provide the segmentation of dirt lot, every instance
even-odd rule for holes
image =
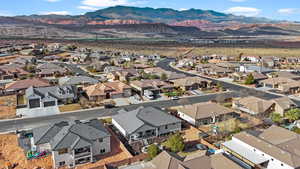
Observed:
[[[13,118],[16,116],[16,103],[17,103],[16,99],[17,99],[15,95],[11,95],[13,96],[4,96],[0,97],[0,119],[4,119]]]
[[[74,111],[82,109],[81,105],[79,104],[67,104],[69,105],[65,105],[59,106],[60,113],[61,112],[65,112]]]
[[[192,126],[189,126],[188,128],[182,131],[183,135],[183,137],[187,142],[199,140],[199,133],[200,131],[196,128]]]
[[[23,151],[18,145],[18,140],[16,135],[14,134],[7,134],[3,135],[0,135],[0,169],[3,169],[9,165],[13,166],[14,165],[16,166],[15,169],[33,169],[37,167],[40,167],[44,169],[52,169],[52,160],[51,156],[49,156],[39,159],[27,160]]]

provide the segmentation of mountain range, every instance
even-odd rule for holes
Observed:
[[[36,15],[8,17],[0,17],[0,36],[25,37],[38,37],[46,35],[53,38],[57,37],[72,38],[78,38],[82,37],[87,38],[93,37],[96,33],[99,37],[107,38],[124,37],[170,37],[179,35],[183,37],[223,36],[246,36],[269,35],[300,35],[300,28],[296,23],[273,20],[265,18],[238,16],[210,10],[192,9],[181,11],[168,8],[160,8],[156,9],[147,7],[143,8],[122,6],[117,6],[86,13],[82,15]]]

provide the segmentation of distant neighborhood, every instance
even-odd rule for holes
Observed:
[[[55,43],[17,43],[0,46],[0,133],[0,168],[10,169],[17,168],[37,168],[122,169],[280,169],[300,169],[300,61],[299,57],[255,56],[249,56],[242,54],[238,57],[217,54],[204,56],[194,54],[192,50],[179,56],[169,57],[155,53],[145,54],[82,47],[75,44]]]

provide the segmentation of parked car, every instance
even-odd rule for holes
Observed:
[[[173,100],[177,100],[181,99],[177,96],[174,96],[170,98]]]
[[[206,145],[202,144],[197,144],[196,147],[198,150],[208,150],[209,149]]]

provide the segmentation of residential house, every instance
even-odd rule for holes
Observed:
[[[140,76],[139,72],[135,69],[121,69],[123,70],[119,70],[112,72],[111,72],[107,74],[107,78],[112,81],[129,81],[134,78],[139,77],[140,77]]]
[[[118,114],[112,117],[112,123],[117,129],[130,143],[141,140],[166,135],[180,131],[181,131],[181,120],[159,109],[152,107],[140,107],[132,111],[120,110]]]
[[[199,73],[206,75],[212,76],[225,77],[229,75],[231,73],[233,73],[233,71],[229,69],[217,66],[218,65],[212,64],[200,64],[202,65],[198,65],[196,69]]]
[[[67,69],[55,64],[51,63],[43,63],[45,64],[41,64],[36,67],[36,74],[38,74],[40,78],[41,77],[50,77],[58,75],[59,76],[65,75],[68,71]]]
[[[172,72],[171,71],[167,71],[161,68],[157,67],[152,67],[154,68],[148,68],[144,69],[144,72],[148,74],[151,74],[156,75],[161,77],[164,73],[165,74],[167,78],[166,81],[174,80],[177,79],[187,77],[184,74]]]
[[[103,72],[106,67],[109,66],[109,63],[101,61],[97,61],[92,63],[87,67],[89,67],[93,70],[97,72]]]
[[[253,63],[257,63],[261,61],[261,57],[259,56],[242,56],[241,59],[241,61],[249,61]]]
[[[75,86],[84,85],[82,86],[93,85],[99,83],[99,80],[86,76],[67,76],[59,78],[58,83],[58,84],[62,86],[65,85],[77,85]]]
[[[286,57],[285,60],[286,63],[289,64],[296,64],[300,63],[300,58],[296,57]]]
[[[21,56],[17,58],[11,61],[10,60],[10,64],[15,64],[23,67],[27,64],[36,63],[36,59],[35,56]]]
[[[271,100],[275,103],[274,112],[278,113],[282,116],[284,116],[284,113],[291,109],[296,108],[299,106],[292,100],[288,97],[281,97],[279,98],[278,98]]]
[[[131,80],[130,85],[133,89],[135,91],[139,94],[142,95],[146,94],[144,93],[149,91],[155,95],[156,95],[165,91],[170,91],[174,89],[174,86],[170,84],[160,80],[156,79],[157,80],[148,80],[132,81]]]
[[[267,73],[274,72],[273,70],[262,66],[252,65],[241,65],[239,69],[239,72],[248,73],[252,72]]]
[[[185,91],[194,90],[196,90],[201,89],[199,90],[207,89],[212,87],[212,81],[203,78],[197,77],[186,77],[179,79],[171,80],[171,83],[176,87],[178,87]]]
[[[106,66],[104,69],[104,73],[107,74],[111,73],[109,72],[114,72],[122,70],[123,68],[115,66]]]
[[[224,151],[235,159],[242,161],[253,168],[278,169],[300,169],[300,137],[298,134],[283,128],[273,125],[267,129],[260,132],[255,131],[251,132],[243,132],[233,135],[232,140],[226,142],[221,144],[221,146]]]
[[[295,82],[291,82],[284,84],[281,85],[277,88],[283,93],[289,95],[297,94],[300,93],[300,81],[293,81]]]
[[[33,78],[34,79],[30,79],[15,81],[10,83],[5,86],[5,92],[8,93],[16,93],[20,91],[24,91],[28,88],[32,86],[33,87],[45,87],[50,86],[49,82],[48,81],[43,79]]]
[[[213,102],[203,102],[205,103],[200,103],[176,107],[179,117],[183,119],[193,125],[198,127],[202,125],[205,125],[212,124],[226,120],[234,117],[237,114],[232,110],[230,109]]]
[[[96,157],[106,154],[111,152],[111,144],[110,146],[111,139],[111,135],[99,120],[90,120],[92,121],[84,122],[77,121],[61,122],[57,123],[39,127],[33,129],[33,136],[30,142],[32,151],[41,153],[42,152],[50,152],[52,155],[53,168],[66,167],[70,167],[72,168],[78,165],[95,161]]]
[[[236,72],[230,75],[234,80],[235,81],[245,81],[250,74],[253,76],[255,83],[259,83],[259,81],[264,80],[269,78],[267,76],[263,74],[258,72],[247,73],[237,72]]]
[[[274,107],[275,103],[272,101],[262,99],[257,97],[251,96],[248,97],[240,98],[233,100],[233,102],[232,107],[242,112],[248,113],[252,115],[263,116],[267,116],[274,111]]]
[[[267,74],[269,78],[273,78],[277,77],[284,78],[288,78],[294,80],[300,80],[300,76],[299,75],[292,72],[284,71],[278,71],[280,72],[275,72]]]
[[[192,59],[182,59],[178,61],[177,67],[181,68],[185,68],[190,69],[195,66],[195,61]]]
[[[205,153],[197,153],[189,155],[183,158],[174,153],[163,151],[151,161],[145,164],[140,168],[135,168],[138,169],[224,169],[224,166],[229,169],[244,169],[243,167],[233,161],[228,157],[224,154],[220,153],[209,156],[205,155]]]
[[[37,87],[30,87],[25,91],[25,95],[27,103],[27,107],[31,109],[33,108],[37,108],[53,106],[57,106],[61,104],[67,104],[77,102],[78,98],[77,93],[77,88],[74,86],[69,86],[71,85],[67,86],[59,86],[41,87],[35,88]]]
[[[263,80],[259,83],[261,83],[263,87],[267,87],[276,89],[281,88],[281,85],[286,84],[293,82],[295,82],[295,80],[289,78],[283,77],[276,77],[274,78],[269,78],[265,80]]]
[[[266,57],[266,56],[262,58],[262,64],[266,67],[272,68],[276,66],[277,66],[277,64],[275,60],[277,58],[271,57]]]
[[[132,88],[126,84],[121,82],[115,81],[117,82],[113,82],[97,83],[97,84],[85,87],[83,89],[86,93],[90,101],[101,101],[107,99],[113,99],[117,98],[130,97],[132,94]]]
[[[0,66],[0,80],[16,79],[20,79],[25,78],[29,75],[29,72],[26,71],[22,68],[17,65],[11,64],[10,65],[6,65]]]

